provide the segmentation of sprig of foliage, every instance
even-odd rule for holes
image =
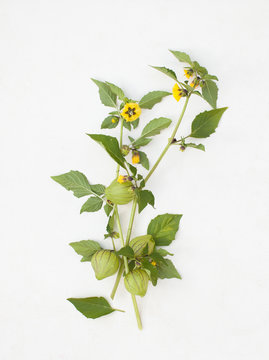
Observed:
[[[149,283],[156,287],[158,280],[176,278],[181,280],[181,276],[169,257],[174,255],[163,247],[169,246],[176,238],[180,225],[182,214],[173,214],[167,213],[155,216],[149,223],[145,234],[132,238],[132,230],[136,213],[140,214],[149,205],[155,207],[155,197],[146,185],[171,146],[176,146],[182,152],[189,148],[205,151],[205,145],[188,139],[205,139],[211,136],[216,130],[227,107],[217,108],[218,88],[216,84],[218,78],[214,75],[209,74],[207,69],[194,60],[185,52],[170,50],[177,60],[185,65],[184,69],[185,79],[173,70],[163,66],[151,66],[167,76],[175,82],[171,91],[161,90],[151,91],[145,95],[138,101],[128,97],[119,86],[107,81],[91,80],[97,85],[101,102],[108,107],[113,108],[101,124],[101,129],[111,129],[120,128],[119,137],[100,134],[86,134],[93,140],[103,147],[106,152],[115,163],[116,171],[116,178],[112,175],[110,179],[104,179],[105,186],[101,184],[91,184],[85,175],[78,171],[70,171],[61,175],[52,176],[52,179],[74,194],[77,198],[88,196],[81,208],[80,213],[89,212],[96,212],[103,208],[107,219],[103,243],[95,240],[83,240],[70,243],[70,245],[78,255],[82,256],[81,261],[91,263],[96,279],[100,280],[118,273],[111,295],[113,300],[120,281],[123,277],[126,290],[131,293],[138,326],[142,329],[142,325],[136,300],[136,296],[144,296],[147,292]],[[124,137],[124,129],[132,132],[139,126],[143,116],[144,109],[150,110],[161,101],[171,95],[178,101],[185,100],[181,113],[168,140],[155,163],[151,165],[147,155],[141,148],[149,145],[153,139],[172,124],[172,120],[163,116],[155,118],[144,125],[140,135],[135,135]],[[114,309],[105,298],[93,296],[84,298],[71,298],[67,299],[85,316],[94,319],[111,313],[119,309]],[[178,130],[192,95],[196,95],[204,99],[212,108],[197,115],[190,124],[190,134],[176,138]],[[123,232],[118,207],[132,202],[132,207],[126,236]],[[146,174],[140,173],[139,164],[147,170]],[[108,246],[109,237],[112,242],[112,249]],[[155,188],[155,194],[159,194]]]

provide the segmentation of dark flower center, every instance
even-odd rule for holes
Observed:
[[[133,117],[131,116],[136,115],[135,108],[128,107],[128,110],[124,113],[126,114],[130,117]]]

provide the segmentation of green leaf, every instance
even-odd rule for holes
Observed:
[[[187,143],[183,146],[195,148],[200,150],[205,151],[205,146],[202,144]]]
[[[113,209],[113,207],[108,204],[105,204],[104,206],[104,210],[107,216],[109,216],[109,215]]]
[[[90,185],[91,187],[92,192],[98,195],[103,195],[105,191],[105,186],[100,184],[96,184],[94,185]]]
[[[155,286],[157,285],[158,274],[158,271],[156,267],[151,264],[148,260],[144,258],[144,259],[141,260],[142,266],[145,270],[148,270],[150,274],[150,278],[154,287]]]
[[[176,81],[177,81],[177,77],[174,71],[165,67],[150,66],[153,68],[163,73],[169,77],[175,80]]]
[[[103,200],[97,197],[90,197],[82,206],[80,212],[80,213],[87,212],[95,212],[101,209],[103,204]]]
[[[109,218],[106,228],[107,232],[110,234],[113,232],[114,228],[114,212]]]
[[[106,83],[110,88],[112,92],[116,95],[117,95],[120,100],[124,101],[125,95],[122,89],[117,86],[116,85],[112,83],[106,82]]]
[[[149,137],[154,136],[161,133],[160,132],[161,130],[167,128],[171,123],[173,121],[167,118],[162,117],[151,120],[147,125],[146,125],[142,131],[140,138],[141,137]]]
[[[137,119],[131,122],[131,126],[134,128],[132,129],[136,129],[137,128],[139,124],[140,118]]]
[[[111,157],[113,159],[121,166],[125,169],[125,161],[123,156],[120,150],[118,140],[114,137],[106,135],[96,134],[86,134],[89,136],[103,147]]]
[[[218,80],[217,76],[208,74],[205,74],[203,77],[204,80],[217,80],[218,82]]]
[[[168,255],[172,256],[175,255],[171,253],[166,250],[161,248],[157,249],[155,248],[154,252],[158,252],[162,257],[163,255],[163,257]]]
[[[109,129],[116,128],[119,123],[119,119],[114,116],[109,116],[105,118],[101,125],[101,129]],[[117,118],[117,122],[113,123],[112,120]]]
[[[143,152],[142,151],[138,151],[140,159],[140,163],[145,169],[149,170],[149,161],[146,154]]]
[[[182,216],[183,215],[173,214],[162,214],[164,215],[159,215],[152,220],[151,221],[148,227],[147,232],[148,234],[152,235],[155,241],[157,247],[158,246],[165,246],[170,244],[175,238],[176,233],[178,230],[180,220]]]
[[[180,62],[184,62],[187,63],[192,66],[193,64],[193,62],[191,60],[189,55],[188,55],[184,52],[169,50]]]
[[[101,297],[89,297],[87,298],[68,298],[67,300],[73,304],[78,311],[82,313],[85,317],[95,319],[102,316],[109,314],[115,311],[117,309],[113,309],[105,298]]]
[[[166,96],[171,95],[171,93],[170,92],[162,91],[152,91],[147,94],[140,100],[139,105],[141,108],[148,109],[152,109],[153,106],[157,103],[161,102],[162,98]]]
[[[131,259],[134,258],[134,252],[132,248],[130,246],[126,245],[126,246],[121,248],[120,250],[116,252],[118,254],[116,255],[121,255],[127,257]]]
[[[98,242],[91,240],[81,240],[83,241],[75,242],[71,242],[69,245],[74,249],[76,253],[83,256],[83,257],[81,260],[82,262],[87,261],[91,261],[91,258],[95,252],[102,249],[102,248]]]
[[[175,278],[181,279],[181,277],[171,260],[166,259],[166,264],[162,263],[158,264],[157,268],[158,272],[158,277],[162,279],[168,278],[166,279]]]
[[[167,260],[157,251],[154,248],[154,250],[150,255],[150,256],[157,264],[161,264],[162,263],[167,264]]]
[[[98,86],[99,90],[99,94],[101,102],[106,106],[113,107],[117,108],[116,96],[115,93],[112,92],[109,86],[105,83],[95,79],[90,79]]]
[[[214,133],[224,112],[227,110],[227,107],[223,107],[225,108],[221,108],[203,112],[196,116],[192,123],[192,128],[191,132],[190,137],[197,138],[204,138],[208,137],[213,133]]]
[[[137,173],[137,168],[134,166],[128,163],[127,163],[129,168],[131,171],[133,176],[135,177]]]
[[[84,174],[78,171],[72,171],[74,170],[70,171],[70,172],[56,176],[52,176],[51,178],[69,191],[71,190],[75,196],[79,198],[84,196],[93,194],[95,191],[98,196],[101,193],[96,191],[99,189],[101,191],[102,188],[103,190],[102,194],[106,188],[102,185],[98,184],[99,185],[90,185],[88,180]]]
[[[128,123],[125,119],[123,122],[123,126],[128,130],[131,131],[131,125],[129,121]]]
[[[201,66],[197,61],[194,61],[193,64],[193,69],[198,72],[198,74],[202,77],[204,77],[208,72],[206,68]]]
[[[211,80],[205,80],[204,85],[202,88],[202,95],[205,100],[214,108],[216,108],[217,104],[218,90],[218,88],[215,82]]]
[[[155,200],[154,196],[151,191],[147,190],[141,190],[137,192],[138,200],[138,205],[139,209],[138,210],[140,214],[144,208],[149,204],[153,207],[154,207]]]
[[[139,138],[133,142],[132,141],[132,145],[136,148],[138,148],[142,146],[145,146],[151,142],[153,140],[150,138],[146,138],[142,137],[140,138]]]

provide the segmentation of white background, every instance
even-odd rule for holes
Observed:
[[[269,6],[267,0],[221,1],[177,1],[173,0],[127,1],[1,0],[0,17],[1,54],[0,58],[1,124],[1,228],[0,274],[1,280],[0,315],[1,360],[30,360],[142,359],[223,360],[267,360],[269,356],[268,341],[269,319],[268,301],[269,287],[268,262],[269,258],[268,229],[269,192],[268,143],[269,118],[268,105],[268,26]],[[182,154],[175,148],[171,149],[148,184],[156,198],[156,210],[148,207],[135,222],[134,235],[143,235],[151,218],[164,212],[183,213],[180,232],[170,248],[175,254],[173,259],[184,279],[162,280],[157,288],[150,287],[146,297],[138,300],[144,327],[142,332],[137,330],[130,297],[121,285],[113,305],[126,311],[95,320],[86,319],[65,299],[69,297],[104,296],[108,298],[114,279],[109,278],[100,283],[96,281],[89,263],[83,263],[67,243],[84,239],[102,240],[104,245],[103,236],[106,219],[103,212],[78,215],[83,199],[76,198],[51,180],[49,175],[57,175],[72,169],[84,172],[91,182],[109,184],[114,175],[115,165],[102,149],[86,136],[85,132],[100,133],[100,124],[109,110],[100,103],[96,86],[90,81],[90,77],[113,82],[124,88],[128,96],[138,99],[151,90],[171,90],[174,82],[146,65],[150,64],[175,68],[181,77],[183,66],[168,52],[168,48],[187,52],[219,78],[219,106],[229,106],[216,133],[204,141],[206,153],[191,149]],[[143,111],[141,126],[155,117],[166,116],[176,120],[183,103],[177,103],[170,97],[150,111]],[[191,100],[180,134],[185,136],[195,115],[210,107],[197,97]],[[154,139],[148,150],[151,165],[155,161],[172,130],[167,130]],[[129,207],[123,217],[127,221]]]

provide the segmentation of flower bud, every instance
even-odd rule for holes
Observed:
[[[135,269],[127,274],[124,278],[124,282],[126,290],[132,294],[134,295],[138,295],[142,297],[146,295],[149,279],[149,277],[146,271],[142,269]]]
[[[129,245],[133,250],[136,258],[143,255],[143,251],[148,244],[148,251],[147,255],[151,254],[153,252],[155,245],[152,235],[142,235],[144,236],[139,236],[134,238],[130,241]]]
[[[95,275],[98,280],[101,280],[112,275],[116,273],[119,266],[119,260],[115,253],[109,250],[99,250],[92,256],[91,263],[94,270],[95,271]]]
[[[121,152],[123,156],[127,156],[129,154],[130,150],[129,146],[127,145],[123,145],[121,148]]]
[[[132,152],[132,162],[133,164],[137,164],[140,163],[140,156],[138,151],[134,150]]]
[[[185,151],[186,147],[183,145],[180,146],[180,150],[181,152]]]
[[[133,200],[134,196],[134,194],[133,185],[131,181],[126,181],[122,183],[118,182],[116,178],[107,188],[106,187],[105,194],[107,199],[118,205],[121,205],[126,204]]]

